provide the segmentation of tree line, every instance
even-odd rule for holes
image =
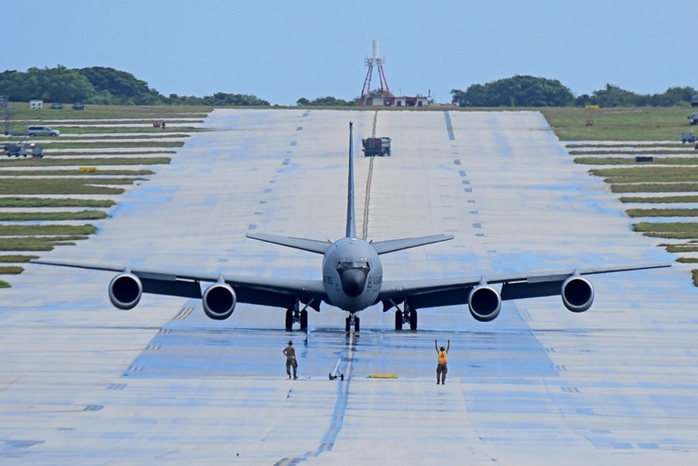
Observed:
[[[4,95],[11,101],[28,101],[34,99],[60,103],[79,102],[90,104],[121,105],[195,105],[222,106],[269,106],[269,102],[252,95],[236,94],[219,92],[209,96],[200,97],[171,94],[165,97],[155,89],[150,88],[146,82],[138,79],[130,73],[106,67],[93,67],[78,69],[69,69],[63,66],[52,68],[30,68],[25,72],[10,70],[0,73],[0,95]]]
[[[10,70],[0,73],[0,94],[12,101],[25,101],[40,99],[48,102],[127,105],[196,105],[219,106],[270,106],[269,102],[253,95],[218,92],[209,96],[199,97],[195,96],[163,95],[130,73],[106,67],[91,67],[79,69],[70,69],[60,65],[54,68],[30,68],[25,72]],[[597,105],[602,107],[653,106],[668,106],[687,105],[698,91],[690,87],[672,87],[663,93],[644,95],[625,90],[611,84],[590,94],[576,96],[558,80],[518,75],[513,77],[482,84],[473,84],[464,91],[456,89],[451,90],[452,103],[462,107],[555,107]],[[304,97],[298,98],[297,106],[359,106],[359,97],[348,100],[327,96],[311,100]],[[380,93],[375,89],[372,94]]]
[[[605,107],[654,106],[668,106],[687,105],[691,102],[692,96],[697,95],[698,91],[690,87],[671,87],[661,94],[641,95],[610,84],[603,89],[595,91],[590,95],[586,94],[575,97],[571,91],[557,80],[528,76],[513,76],[515,77],[494,81],[483,85],[477,84],[469,86],[465,91],[454,89],[451,92],[453,103],[461,107],[555,107],[597,105]]]

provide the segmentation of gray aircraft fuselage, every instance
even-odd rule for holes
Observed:
[[[383,277],[382,264],[374,247],[366,241],[358,238],[345,237],[333,243],[325,253],[323,257],[322,269],[323,273],[323,286],[332,304],[346,311],[360,311],[375,303],[381,288]]]

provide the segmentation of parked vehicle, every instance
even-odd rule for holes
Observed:
[[[697,141],[696,136],[692,133],[694,132],[683,132],[682,135],[682,143],[693,143]]]
[[[692,113],[692,114],[688,116],[688,117],[690,124],[690,125],[694,125],[698,124],[698,113]]]
[[[391,154],[391,139],[387,137],[382,137],[378,138],[372,138],[362,139],[363,151],[365,156],[385,155],[390,156]]]
[[[50,136],[55,137],[60,135],[60,131],[47,126],[27,126],[25,132],[28,136],[32,137],[39,136]]]

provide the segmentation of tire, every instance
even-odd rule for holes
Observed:
[[[415,330],[417,330],[418,316],[416,309],[412,309],[410,312],[410,329],[414,331]]]
[[[31,137],[35,137],[35,134],[33,133],[29,133],[30,138]]]
[[[359,317],[355,317],[354,328],[354,332],[356,333],[360,332],[360,319]]]
[[[345,327],[346,333],[350,333],[351,331],[351,321],[349,317],[347,317],[345,321]]]
[[[289,309],[289,310],[286,311],[285,322],[285,328],[287,331],[291,331],[293,326],[293,311]]]
[[[396,309],[395,314],[395,330],[402,330],[403,324],[403,316],[401,311]]]
[[[307,310],[304,310],[300,312],[300,328],[302,331],[306,331],[308,327],[308,314]]]

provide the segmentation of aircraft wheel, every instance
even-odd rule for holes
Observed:
[[[288,332],[292,330],[293,322],[293,312],[290,308],[286,311],[285,320],[285,328]]]
[[[403,318],[402,311],[396,309],[395,314],[395,330],[402,330],[403,322]]]
[[[302,310],[300,313],[300,329],[304,331],[307,330],[308,326],[308,314],[307,310]]]
[[[351,321],[350,317],[347,317],[345,321],[345,329],[347,333],[350,333],[351,331]]]
[[[355,317],[354,326],[354,332],[357,333],[360,331],[360,321],[359,317]]]
[[[417,330],[417,325],[418,317],[416,309],[412,309],[410,312],[410,329],[413,330]]]

